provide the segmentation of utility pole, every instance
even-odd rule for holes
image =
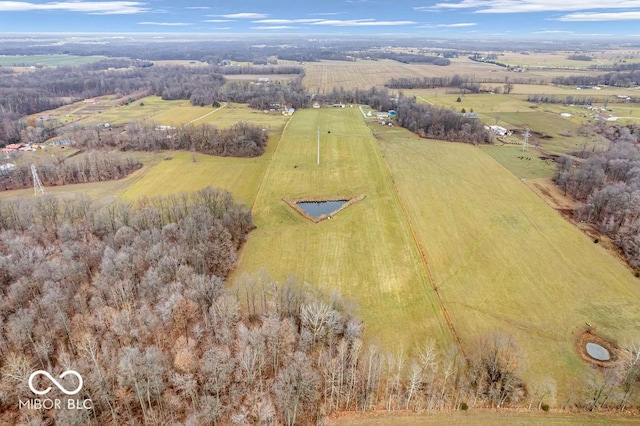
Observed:
[[[529,131],[528,127],[525,132],[524,139],[523,148],[523,152],[527,151],[528,145]]]

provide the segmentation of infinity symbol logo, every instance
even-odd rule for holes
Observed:
[[[58,378],[62,379],[68,375],[73,375],[78,379],[79,383],[78,387],[75,390],[69,391],[65,388],[52,376],[46,371],[42,370],[39,370],[32,373],[29,378],[28,385],[32,392],[38,395],[44,395],[50,392],[52,388],[50,386],[44,390],[38,390],[34,387],[33,382],[36,376],[41,375],[46,377],[62,392],[67,395],[74,395],[78,393],[82,389],[83,385],[83,380],[80,374],[73,370],[68,370],[62,373]]]

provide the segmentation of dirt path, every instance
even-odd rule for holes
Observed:
[[[188,122],[187,124],[191,124],[200,120],[222,109],[228,104],[224,103],[220,106],[220,107],[210,112]]]

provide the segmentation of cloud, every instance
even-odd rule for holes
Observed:
[[[571,22],[585,22],[608,21],[627,21],[640,20],[640,11],[636,11],[634,12],[621,12],[599,13],[594,12],[578,13],[573,13],[556,18],[560,21]]]
[[[534,32],[532,33],[536,34],[576,34],[572,31],[562,30],[543,30]]]
[[[267,17],[268,15],[260,13],[233,13],[235,14],[218,15],[224,18],[237,19],[262,19]]]
[[[417,23],[413,21],[378,21],[374,19],[358,19],[356,20],[322,20],[318,22],[311,23],[311,25],[321,25],[343,27],[373,26],[390,26],[413,25]]]
[[[214,23],[221,23],[232,22],[231,20],[227,19],[207,19],[209,20],[204,20],[201,22]]]
[[[575,11],[599,9],[637,8],[639,5],[637,0],[609,0],[605,1],[601,0],[538,0],[462,0],[457,2],[437,3],[434,6],[414,8],[414,9],[424,11],[436,9],[476,9],[474,13],[515,13],[534,12]]]
[[[322,19],[263,19],[265,20],[261,20],[253,21],[253,23],[268,24],[282,24],[303,23],[314,23],[319,22],[324,20]]]
[[[276,30],[293,29],[297,27],[291,26],[282,25],[280,26],[263,26],[251,27],[251,29],[256,30]]]
[[[189,26],[194,25],[190,23],[174,22],[154,22],[146,21],[144,22],[139,22],[136,24],[141,25],[164,26],[170,27],[175,26]]]
[[[455,23],[451,24],[445,24],[427,25],[423,27],[425,28],[451,28],[470,27],[475,26],[478,24],[476,23]]]
[[[0,12],[50,11],[59,11],[76,12],[92,14],[102,14],[106,15],[113,14],[134,14],[147,12],[151,9],[144,7],[147,3],[133,1],[104,1],[106,2],[92,1],[84,2],[78,1],[35,3],[16,1],[0,1]]]

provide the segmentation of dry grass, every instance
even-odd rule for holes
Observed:
[[[394,351],[401,347],[408,348],[434,337],[444,348],[451,344],[451,338],[427,279],[405,218],[400,207],[387,170],[373,137],[365,125],[357,108],[342,109],[310,109],[297,112],[284,133],[263,180],[253,211],[257,227],[244,248],[237,276],[243,273],[253,273],[263,267],[279,282],[290,274],[330,292],[334,289],[357,303],[360,317],[364,320],[366,337],[369,342],[378,342],[387,350]],[[363,194],[367,197],[328,219],[315,224],[306,219],[284,202],[282,198],[314,198],[356,195]],[[316,130],[319,125],[321,130],[321,165],[316,164]]]
[[[640,286],[626,266],[568,222],[533,193],[516,177],[476,147],[461,144],[422,140],[401,129],[376,128],[379,143],[389,164],[402,201],[407,207],[411,221],[432,268],[436,283],[463,343],[468,346],[480,334],[496,329],[513,336],[522,349],[523,377],[533,388],[549,378],[557,383],[560,396],[565,394],[574,378],[583,378],[591,373],[591,368],[584,364],[575,350],[575,343],[586,322],[591,323],[600,334],[624,344],[640,340],[640,317],[636,314],[640,308]]]

